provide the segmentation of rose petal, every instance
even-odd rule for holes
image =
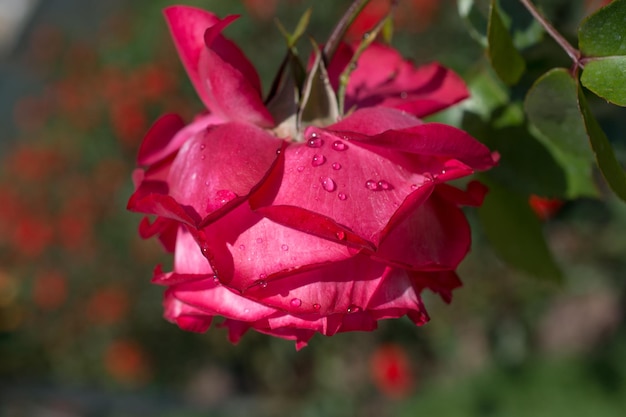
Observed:
[[[338,232],[356,245],[373,250],[378,243],[380,236],[394,214],[409,195],[423,187],[432,187],[432,175],[422,170],[444,170],[446,158],[420,157],[379,147],[364,147],[365,141],[345,141],[346,135],[339,135],[317,128],[309,128],[306,133],[308,140],[315,140],[319,147],[310,147],[304,144],[289,146],[284,153],[284,165],[276,164],[269,177],[250,198],[251,207],[259,213],[281,224],[329,239],[335,240]],[[463,175],[470,173],[463,170]]]
[[[470,249],[471,235],[469,225],[463,213],[457,206],[441,198],[435,193],[431,197],[402,220],[395,223],[393,227],[385,233],[376,252],[376,256],[408,269],[421,270],[429,270],[455,269]]]
[[[198,232],[197,238],[218,275],[221,282],[229,287],[245,293],[251,287],[264,285],[294,270],[314,267],[319,264],[337,261],[351,257],[351,250],[340,241],[333,242],[278,224],[251,211],[247,204],[242,204]]]
[[[351,314],[368,309],[371,303],[375,307],[381,303],[374,298],[392,295],[402,297],[414,291],[405,271],[375,261],[364,255],[357,255],[348,259],[319,266],[313,269],[295,271],[286,277],[268,283],[264,286],[255,286],[248,289],[245,295],[267,305],[294,315],[315,314],[326,316],[333,314]],[[387,281],[390,286],[389,292],[381,295],[379,289]],[[395,286],[403,286],[399,291]]]
[[[205,223],[220,215],[229,208],[239,203],[261,181],[276,159],[283,142],[263,130],[252,125],[231,122],[214,127],[202,135],[197,135],[186,142],[182,147],[170,170],[168,180],[170,196],[183,207],[191,207],[202,217],[211,216],[203,222]]]
[[[205,105],[212,113],[230,120],[245,120],[266,127],[274,125],[271,116],[262,103],[259,77],[254,67],[235,44],[220,34],[221,30],[235,19],[235,15],[222,20],[213,14],[200,9],[184,6],[173,6],[165,9],[164,13],[177,49],[186,70],[197,92]],[[211,42],[207,47],[205,38]]]
[[[452,71],[436,63],[418,67],[403,59],[395,49],[376,42],[366,49],[357,61],[357,67],[351,74],[347,89],[346,102],[346,109],[380,106],[397,108],[419,117],[423,117],[448,107],[468,97],[468,91],[462,79]]]

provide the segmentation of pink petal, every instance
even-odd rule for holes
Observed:
[[[259,77],[255,69],[238,47],[231,41],[221,35],[221,31],[237,17],[231,16],[222,20],[213,14],[200,9],[183,6],[174,6],[165,9],[164,13],[181,59],[190,78],[197,92],[207,108],[217,115],[230,120],[239,120],[257,124],[268,128],[273,125],[272,117],[262,103]]]
[[[211,109],[212,101],[205,86],[205,81],[201,78],[199,70],[199,62],[202,51],[206,49],[204,41],[204,34],[206,29],[218,23],[220,20],[216,15],[201,9],[184,6],[173,6],[164,9],[164,14],[180,58],[195,89],[206,106]]]
[[[280,225],[251,211],[247,204],[241,204],[197,233],[197,238],[223,284],[247,295],[247,290],[251,287],[265,285],[294,270],[310,268],[314,266],[349,258],[352,251],[340,241],[335,242]]]
[[[197,135],[185,142],[172,165],[168,176],[169,194],[181,207],[191,207],[202,217],[210,216],[205,222],[217,217],[230,208],[242,201],[263,178],[276,159],[283,142],[263,130],[252,125],[231,122],[214,127],[201,135]]]
[[[265,106],[258,90],[254,88],[237,67],[225,61],[218,53],[211,49],[205,49],[200,57],[199,68],[201,78],[205,80],[207,92],[212,104],[209,108],[214,112],[228,120],[246,122],[268,128],[274,126],[273,118]]]
[[[388,130],[375,134],[367,134],[354,129],[354,123],[343,121],[327,128],[339,135],[343,134],[353,140],[358,140],[369,146],[373,146],[421,155],[443,157],[449,159],[454,159],[476,170],[484,170],[493,167],[496,161],[489,149],[464,131],[448,125],[437,123],[425,123],[409,127],[396,128],[392,125]],[[384,120],[389,120],[389,112],[381,114],[378,108],[358,110],[346,121],[353,117],[357,120],[375,120],[380,117]],[[356,133],[354,136],[349,133]]]
[[[442,171],[446,163],[446,158],[421,157],[380,147],[369,147],[369,142],[343,139],[349,134],[337,134],[316,128],[309,128],[306,133],[307,140],[314,138],[319,147],[310,147],[305,144],[291,145],[284,152],[284,164],[277,164],[265,183],[250,197],[250,204],[254,210],[278,223],[331,240],[337,240],[338,233],[356,246],[373,249],[390,220],[408,196],[423,186],[432,187],[432,175],[424,170]]]
[[[300,316],[310,314],[324,316],[335,314],[349,315],[368,309],[370,304],[381,288],[389,282],[391,286],[397,285],[404,288],[391,290],[386,294],[400,297],[405,294],[412,293],[413,289],[405,271],[374,261],[365,255],[357,255],[352,258],[319,266],[315,269],[297,270],[281,279],[269,282],[264,286],[255,286],[248,289],[245,295],[267,305],[294,315]]]
[[[450,70],[436,63],[418,67],[403,59],[395,49],[381,44],[373,44],[362,54],[357,63],[357,68],[352,72],[348,86],[345,108],[349,109],[355,106],[359,108],[377,106],[394,107],[420,117],[428,115],[448,107],[468,97],[468,91],[462,79]]]

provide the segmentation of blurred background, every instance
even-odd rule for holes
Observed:
[[[161,289],[149,283],[155,264],[172,265],[155,240],[143,241],[136,234],[140,216],[125,211],[137,147],[151,122],[164,112],[178,112],[188,120],[201,108],[170,41],[160,9],[175,2],[162,0],[0,0],[0,417],[243,416],[621,416],[626,407],[626,333],[624,318],[626,271],[626,207],[607,192],[599,179],[600,198],[557,201],[533,197],[530,202],[542,222],[548,244],[566,279],[557,285],[511,268],[497,258],[479,227],[474,227],[474,248],[459,270],[465,286],[456,291],[449,306],[430,294],[424,295],[432,322],[418,329],[407,320],[384,321],[376,332],[314,337],[308,347],[296,353],[293,343],[249,332],[237,346],[230,345],[224,329],[213,328],[203,335],[186,333],[162,319]],[[244,15],[224,32],[238,43],[259,69],[266,92],[285,50],[274,17],[291,29],[308,6],[314,8],[309,32],[322,43],[350,2],[290,0],[244,1],[186,0],[223,16],[235,13]],[[453,0],[402,0],[393,44],[418,63],[440,60],[471,82],[478,69],[486,67],[483,50],[469,35]],[[537,2],[568,38],[575,38],[576,27],[601,1],[546,0]],[[594,111],[623,161],[626,150],[624,112],[594,100]],[[570,66],[566,55],[550,45],[532,51],[526,88],[546,65]],[[358,24],[366,26],[382,2],[375,1]],[[443,117],[457,123],[459,111]],[[477,224],[476,212],[467,210],[471,223]]]

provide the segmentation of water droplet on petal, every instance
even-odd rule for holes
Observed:
[[[338,197],[341,201],[345,201],[347,199],[347,195],[344,193],[340,192],[338,195]]]
[[[261,242],[262,244],[263,240],[262,238],[258,238],[257,237],[256,242],[260,244]]]
[[[338,140],[333,143],[332,148],[337,151],[343,151],[347,149],[347,145],[341,141]]]
[[[305,167],[303,166],[298,166],[297,169],[298,172],[302,172],[303,171]]]
[[[332,168],[335,170],[340,170],[342,167],[343,166],[339,163],[336,162],[332,164]]]
[[[446,172],[446,171],[444,168],[441,172],[441,174],[445,174]]]
[[[404,92],[404,91],[400,93],[400,98],[402,99],[406,99],[408,96],[407,92]]]
[[[324,143],[323,139],[319,138],[316,133],[312,133],[308,141],[307,142],[307,146],[313,148],[320,148]]]
[[[206,159],[206,155],[202,154],[204,155],[201,155],[201,160],[205,160]]]
[[[282,151],[279,147],[276,151],[276,155],[280,155]]]
[[[389,190],[393,187],[388,182],[384,180],[380,180],[377,184],[378,188],[384,190]]]
[[[206,147],[206,145],[205,144],[201,144],[200,146],[200,150],[204,150]]]
[[[419,188],[420,187],[416,184],[412,184],[411,187],[412,190],[415,190]]]
[[[220,283],[219,279],[217,275],[214,275],[213,278],[213,280],[216,285],[220,284]]]
[[[361,308],[353,304],[352,304],[348,307],[347,312],[347,313],[351,314],[352,313],[360,312],[361,310]]]
[[[315,156],[314,154],[311,164],[312,166],[317,167],[322,165],[326,162],[326,158],[322,155],[316,154]]]
[[[297,298],[293,298],[290,302],[290,305],[293,307],[300,307],[302,303],[301,299]]]
[[[287,251],[289,250],[289,246],[285,244],[283,244],[282,246],[281,244],[281,248],[283,251]]]
[[[321,309],[321,305],[317,303],[313,304],[313,309],[315,310],[319,310]]]
[[[247,308],[245,308],[244,311],[245,314],[248,314],[250,310]]]
[[[239,246],[240,251],[241,250],[245,250],[245,246],[246,245],[242,244],[240,245]]]
[[[432,181],[434,180],[434,176],[430,173],[428,172],[426,172],[422,174],[424,177],[426,181]]]
[[[336,233],[336,237],[340,240],[344,240],[346,237],[346,233],[343,231],[339,231]]]
[[[331,178],[327,177],[321,177],[320,179],[323,189],[329,192],[333,192],[336,188],[336,184],[335,183]]]
[[[379,189],[379,187],[377,183],[373,180],[367,180],[365,184],[366,188],[373,191],[378,191]]]
[[[257,281],[257,285],[258,285],[262,288],[266,288],[268,284],[266,280],[260,279],[262,280]],[[260,276],[265,276],[265,274],[261,274]]]

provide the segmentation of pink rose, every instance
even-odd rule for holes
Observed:
[[[165,115],[149,130],[139,151],[138,164],[145,167],[135,172],[136,191],[130,198],[128,209],[151,215],[155,220],[143,219],[139,232],[144,238],[157,235],[167,249],[174,252],[174,269],[167,273],[156,267],[153,282],[167,286],[164,303],[166,318],[186,330],[206,332],[214,316],[222,316],[234,343],[249,329],[295,341],[299,349],[317,332],[330,336],[338,332],[376,329],[377,320],[407,316],[419,326],[429,320],[419,294],[427,287],[449,301],[453,289],[461,285],[455,270],[470,248],[470,228],[458,205],[480,205],[486,189],[473,181],[464,192],[445,183],[491,167],[496,163],[489,150],[463,131],[447,125],[423,122],[418,118],[451,105],[468,96],[461,78],[437,64],[416,68],[388,46],[374,45],[364,52],[348,84],[346,101],[352,113],[326,126],[310,125],[302,130],[302,142],[290,137],[277,137],[274,118],[262,100],[258,75],[239,48],[220,33],[234,18],[221,19],[203,10],[181,6],[169,8],[164,12],[185,68],[208,112],[186,126],[177,115]],[[348,62],[353,49],[343,45],[330,62],[328,72],[332,84]]]

